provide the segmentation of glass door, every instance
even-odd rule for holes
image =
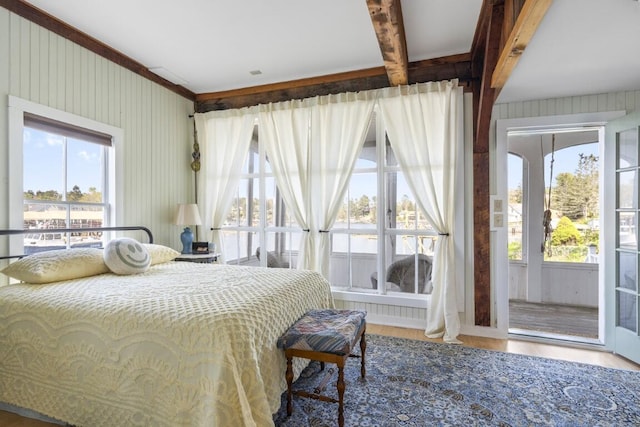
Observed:
[[[640,293],[638,283],[640,268],[640,248],[638,244],[638,223],[640,219],[640,187],[639,183],[640,173],[640,112],[636,112],[606,124],[606,135],[609,157],[609,164],[616,172],[606,174],[607,188],[615,187],[615,191],[609,192],[609,197],[615,197],[615,204],[606,206],[615,206],[615,221],[609,221],[613,233],[609,235],[615,239],[614,250],[608,253],[612,262],[607,269],[605,296],[606,302],[606,332],[605,343],[615,352],[640,364]]]

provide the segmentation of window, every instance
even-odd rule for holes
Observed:
[[[250,150],[244,165],[237,192],[222,232],[225,248],[226,263],[286,268],[295,266],[297,249],[299,246],[301,229],[288,212],[276,185],[269,163],[257,140],[253,140],[250,146]]]
[[[9,103],[10,131],[10,168],[12,179],[10,185],[10,198],[11,202],[10,219],[13,228],[33,229],[33,233],[25,235],[21,245],[26,254],[57,247],[101,246],[102,232],[79,232],[75,233],[45,232],[50,229],[63,228],[90,228],[108,226],[115,222],[115,142],[122,137],[122,130],[77,116],[16,98],[10,97]]]
[[[383,127],[374,114],[365,143],[358,158],[342,207],[330,232],[331,242],[331,284],[337,289],[362,293],[416,295],[430,293],[430,279],[432,260],[437,234],[418,208],[414,197],[394,156]],[[224,238],[226,259],[228,263],[248,265],[265,265],[271,267],[295,267],[302,230],[287,210],[278,189],[268,161],[259,142],[259,129],[257,138],[252,143],[244,167],[237,194],[222,230]]]
[[[381,125],[374,115],[367,138],[355,167],[341,213],[332,229],[331,282],[335,287],[359,292],[388,293],[401,292],[407,294],[430,293],[431,262],[437,233],[419,211],[415,199],[402,173]],[[387,280],[378,280],[383,276]],[[384,288],[378,285],[384,283]]]

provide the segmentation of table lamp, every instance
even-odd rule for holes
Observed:
[[[201,225],[201,220],[198,208],[196,204],[179,204],[176,215],[175,224],[180,225],[188,225],[184,229],[180,236],[183,247],[182,254],[191,254],[192,252],[193,233],[189,226],[190,225]]]

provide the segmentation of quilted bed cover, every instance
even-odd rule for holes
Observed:
[[[177,262],[154,265],[145,274],[125,276],[108,274],[42,285],[16,284],[0,287],[0,401],[30,409],[74,425],[85,426],[273,426],[272,415],[280,407],[280,395],[286,388],[285,376],[286,362],[276,343],[280,335],[309,309],[334,307],[329,284],[318,272]],[[304,366],[305,360],[297,360],[296,376]]]

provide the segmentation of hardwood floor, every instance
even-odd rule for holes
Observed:
[[[640,371],[640,366],[627,359],[605,351],[570,347],[536,342],[526,340],[510,339],[506,340],[462,335],[458,337],[463,343],[462,345],[478,348],[535,356],[592,364],[607,367]],[[424,332],[420,330],[368,324],[366,333],[402,337],[411,339],[438,342],[442,342],[442,339],[430,339],[424,336]]]
[[[572,348],[556,345],[538,343],[513,339],[505,340],[461,335],[459,338],[465,346],[543,357],[587,363],[606,367],[640,371],[640,366],[624,358],[604,351]],[[440,339],[430,339],[424,336],[423,330],[368,324],[366,333],[428,341],[441,342]],[[30,419],[0,410],[0,426],[7,427],[49,427],[55,425],[50,423]]]

